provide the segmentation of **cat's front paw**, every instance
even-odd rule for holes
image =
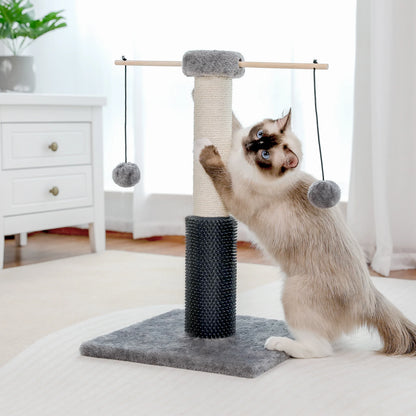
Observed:
[[[288,342],[290,342],[289,338],[284,337],[280,337],[272,336],[267,339],[264,346],[267,350],[276,351],[282,351],[287,352],[288,348]]]
[[[194,145],[194,157],[197,161],[198,160],[200,159],[200,155],[201,153],[204,148],[209,146],[213,146],[213,144],[210,140],[206,138],[202,138],[202,139],[195,140]]]
[[[206,170],[210,170],[213,168],[220,168],[224,167],[222,160],[217,148],[214,145],[210,144],[212,145],[205,146],[200,152],[199,156],[199,160],[201,164],[204,168]]]

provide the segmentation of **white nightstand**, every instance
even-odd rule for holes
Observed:
[[[60,227],[89,224],[90,248],[95,252],[105,250],[104,203],[102,149],[102,107],[105,103],[105,98],[101,97],[0,93],[0,268],[3,268],[4,250],[4,236]]]

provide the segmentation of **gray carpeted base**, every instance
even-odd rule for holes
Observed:
[[[216,373],[242,377],[253,378],[274,367],[289,357],[283,352],[266,350],[263,345],[269,336],[290,336],[285,322],[248,316],[237,316],[236,323],[236,335],[228,338],[212,339],[193,338],[184,333],[184,310],[177,309],[114,332],[83,343],[80,348],[81,354],[87,356],[112,359]]]

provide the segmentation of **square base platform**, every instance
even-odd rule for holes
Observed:
[[[184,331],[184,323],[185,315],[184,310],[176,309],[169,312],[86,342],[81,345],[80,349],[81,355],[94,357],[111,359],[209,372],[241,377],[254,378],[289,358],[284,352],[266,350],[263,345],[269,336],[290,336],[285,322],[281,321],[240,315],[236,316],[236,335],[227,338],[213,339],[194,338],[187,335]]]

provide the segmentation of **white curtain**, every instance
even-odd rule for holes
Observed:
[[[309,0],[259,0],[255,4],[233,1],[212,0],[208,3],[181,1],[168,3],[157,0],[145,7],[150,16],[158,16],[156,20],[143,21],[132,30],[137,40],[146,38],[146,44],[138,42],[135,58],[140,59],[181,59],[184,52],[194,49],[218,49],[240,51],[248,61],[263,61],[312,62],[315,57],[321,62],[329,62],[330,70],[317,74],[321,133],[325,160],[326,176],[340,184],[345,199],[348,191],[352,129],[352,113],[355,34],[355,1]],[[136,114],[140,114],[140,123],[136,123],[136,156],[143,172],[143,182],[135,188],[134,234],[136,238],[160,234],[184,234],[184,217],[192,213],[192,181],[193,105],[191,97],[194,79],[187,79],[178,69],[160,68],[136,68],[134,74],[141,84],[134,92],[138,95]],[[319,177],[320,170],[313,105],[312,71],[300,71],[247,69],[244,77],[233,81],[233,109],[243,125],[248,125],[268,117],[276,118],[291,107],[295,129],[302,141],[305,155],[303,169]],[[250,238],[243,226],[239,235],[240,240]]]
[[[357,0],[357,34],[355,94],[354,132],[352,164],[348,212],[348,221],[364,250],[373,269],[384,275],[389,275],[390,270],[416,268],[416,114],[416,2],[412,0]]]

